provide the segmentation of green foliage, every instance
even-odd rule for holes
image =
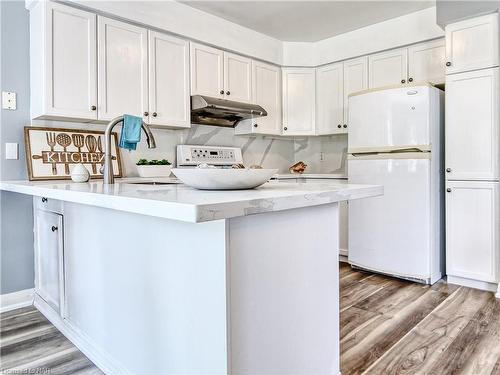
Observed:
[[[138,165],[171,165],[171,164],[168,160],[164,159],[160,160],[153,160],[141,159],[135,164]]]

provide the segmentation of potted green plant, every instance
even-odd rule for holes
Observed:
[[[168,160],[164,159],[160,160],[153,160],[141,159],[136,163],[138,171],[140,177],[144,177],[148,178],[155,177],[168,177],[171,172],[171,164]]]

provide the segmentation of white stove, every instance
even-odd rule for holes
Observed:
[[[214,166],[223,167],[230,167],[235,164],[243,164],[243,161],[241,149],[237,147],[211,146],[189,145],[177,145],[177,167],[195,167],[200,164],[205,163]]]

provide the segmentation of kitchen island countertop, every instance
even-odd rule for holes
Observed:
[[[358,185],[342,183],[334,181],[324,181],[313,184],[302,184],[294,182],[269,182],[258,188],[250,190],[212,191],[197,190],[182,184],[178,184],[174,179],[154,179],[158,182],[171,182],[164,185],[137,184],[137,182],[148,182],[153,181],[136,178],[117,179],[116,185],[103,186],[102,181],[91,181],[87,183],[76,183],[64,180],[44,181],[0,181],[0,190],[8,191],[117,210],[122,211],[188,222],[202,222],[296,208],[314,206],[348,200],[383,195],[383,187],[376,185]]]

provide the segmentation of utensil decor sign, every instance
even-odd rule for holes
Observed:
[[[39,127],[24,127],[26,156],[29,180],[70,179],[71,166],[80,163],[84,164],[91,174],[91,178],[102,178],[101,167],[104,161],[104,132],[97,131]],[[117,133],[112,133],[112,159],[114,175],[118,177],[122,177],[122,169],[117,137]]]

